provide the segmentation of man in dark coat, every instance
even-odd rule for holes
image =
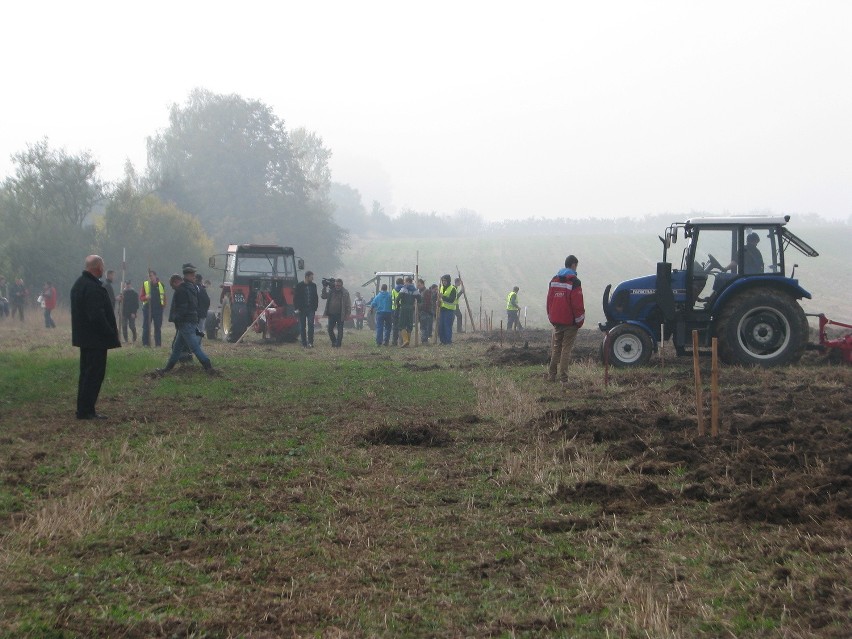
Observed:
[[[168,320],[176,325],[176,337],[172,346],[172,352],[165,367],[154,371],[159,375],[169,372],[178,362],[187,350],[193,352],[208,373],[215,374],[210,360],[201,347],[197,329],[198,323],[198,289],[194,281],[196,271],[195,267],[188,263],[183,265],[183,276],[176,274],[171,276],[169,283],[174,292],[172,303]]]
[[[104,261],[99,255],[89,255],[85,261],[85,269],[71,289],[72,345],[80,348],[80,368],[76,414],[77,419],[103,419],[107,417],[96,412],[95,405],[105,376],[108,349],[117,348],[121,346],[115,317],[108,293],[99,280],[104,275]]]
[[[132,340],[135,344],[137,338],[136,323],[136,319],[139,308],[139,297],[138,292],[134,289],[130,280],[125,281],[125,288],[121,295],[122,302],[121,306],[122,312],[122,335],[124,343],[128,343],[128,327],[132,335]]]
[[[313,348],[315,316],[318,306],[319,301],[317,287],[314,281],[314,273],[311,271],[306,271],[304,275],[304,281],[297,283],[294,292],[294,306],[299,318],[301,343],[304,348]]]

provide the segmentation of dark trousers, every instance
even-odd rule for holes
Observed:
[[[11,312],[11,317],[14,318],[17,312],[20,322],[24,322],[24,308],[23,304],[13,302],[11,306],[12,311]]]
[[[315,320],[315,312],[313,311],[308,313],[301,312],[298,314],[299,320],[301,342],[303,346],[313,345]]]
[[[100,349],[80,348],[80,366],[76,413],[77,417],[86,417],[95,414],[95,405],[105,376],[107,360],[107,349]]]
[[[420,313],[420,322],[421,338],[424,342],[432,337],[434,317],[431,313]]]
[[[127,316],[122,317],[122,333],[124,342],[128,342],[128,326],[132,334],[133,342],[135,342],[137,338],[136,325],[136,320],[135,315],[133,317]]]
[[[392,344],[397,347],[399,340],[399,309],[392,310]]]
[[[151,326],[153,323],[154,343],[156,347],[160,347],[162,342],[161,332],[163,316],[163,311],[162,307],[158,307],[151,312],[150,302],[143,307],[143,313],[142,342],[144,346],[150,346],[151,330]]]
[[[520,330],[521,326],[519,320],[519,310],[507,310],[507,330]]]
[[[52,318],[51,314],[52,310],[45,308],[44,311],[44,320],[46,328],[56,328],[55,322]]]
[[[327,316],[328,324],[328,333],[333,347],[340,347],[342,343],[344,327],[344,319],[341,313],[335,315],[331,314]],[[335,326],[337,329],[337,335],[335,335]]]
[[[454,315],[457,321],[457,332],[463,332],[463,315],[459,307],[454,311]]]

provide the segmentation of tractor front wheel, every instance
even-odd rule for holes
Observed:
[[[608,355],[609,362],[617,367],[637,367],[646,365],[649,361],[652,353],[652,343],[651,338],[646,331],[639,327],[629,324],[622,324],[615,327],[608,332],[603,345],[604,355]]]
[[[248,325],[247,316],[247,310],[245,304],[237,303],[232,303],[229,297],[225,297],[222,303],[221,316],[221,334],[223,340],[232,343],[237,341],[245,331]]]
[[[808,340],[808,324],[804,312],[794,298],[781,292],[772,290],[756,290],[745,292],[728,302],[717,320],[715,332],[719,340],[719,354],[723,362],[731,364],[758,365],[766,367],[795,363],[801,358]]]

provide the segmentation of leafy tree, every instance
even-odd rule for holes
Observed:
[[[168,128],[148,141],[148,174],[160,197],[197,217],[218,246],[240,242],[269,242],[293,246],[313,270],[337,267],[344,239],[343,231],[331,219],[330,208],[322,197],[323,158],[320,154],[308,161],[306,149],[322,150],[317,138],[306,132],[300,139],[300,151],[296,152],[283,122],[263,102],[247,100],[237,95],[218,95],[202,89],[195,89],[184,106],[172,105]],[[305,161],[312,178],[307,178],[299,161]]]
[[[95,205],[103,196],[104,185],[97,175],[98,164],[87,151],[74,156],[61,149],[51,149],[46,138],[11,157],[16,166],[14,175],[7,178],[0,188],[0,253],[3,257],[2,268],[7,277],[22,277],[35,297],[44,281],[52,281],[63,297],[81,270],[84,257],[92,252],[94,237],[93,228],[83,225]]]
[[[369,224],[367,212],[362,202],[360,191],[346,184],[332,182],[329,191],[329,197],[333,207],[333,216],[336,224],[354,234],[362,234],[366,232]]]
[[[215,252],[212,241],[204,231],[198,219],[187,213],[178,209],[174,204],[163,202],[157,195],[140,191],[140,185],[132,171],[132,167],[127,167],[124,181],[116,187],[107,204],[105,214],[96,224],[97,234],[96,241],[109,268],[119,271],[125,249],[127,258],[127,276],[137,285],[146,277],[148,268],[155,270],[164,282],[170,273],[179,272],[182,263],[191,262],[202,270],[209,256]],[[206,274],[214,280],[215,274]]]
[[[328,163],[332,155],[331,151],[325,148],[321,137],[303,127],[299,127],[290,132],[290,138],[293,149],[294,156],[305,178],[309,194],[316,200],[327,200],[331,185],[331,173]]]

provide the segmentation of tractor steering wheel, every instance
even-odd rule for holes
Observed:
[[[713,269],[717,269],[721,272],[725,272],[726,269],[724,268],[712,254],[708,254],[708,267],[705,271],[709,272]]]

